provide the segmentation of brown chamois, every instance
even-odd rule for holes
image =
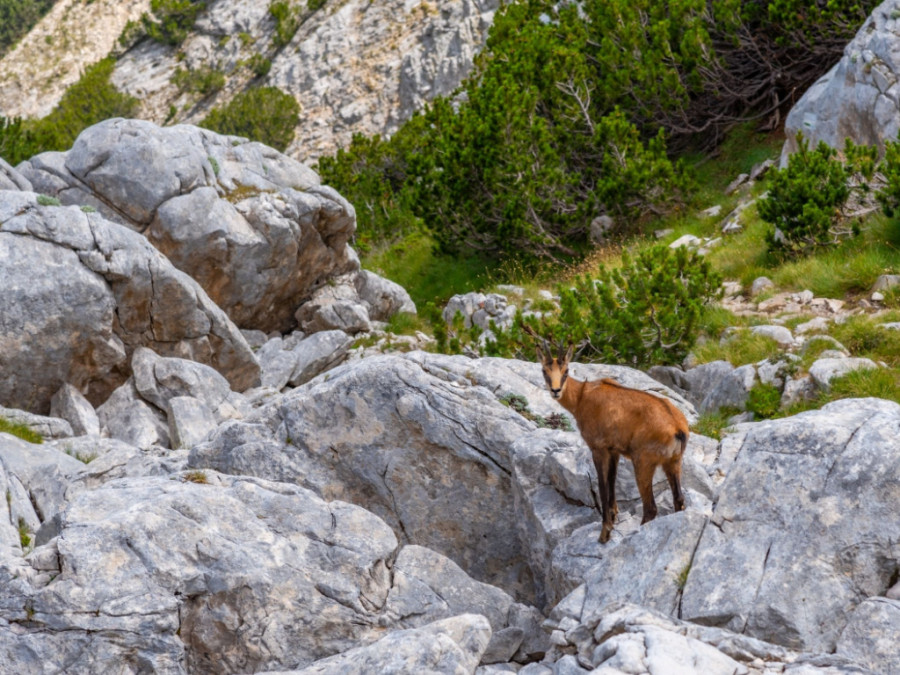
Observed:
[[[645,392],[625,387],[610,379],[588,382],[569,377],[569,364],[575,348],[570,345],[565,355],[561,344],[554,359],[545,340],[544,350],[537,346],[538,357],[551,395],[574,416],[581,434],[591,451],[598,478],[603,523],[599,542],[606,543],[609,539],[618,511],[615,490],[617,467],[620,454],[628,457],[632,462],[643,505],[643,524],[656,518],[657,510],[652,488],[653,476],[658,465],[662,467],[670,485],[676,511],[685,509],[681,484],[682,460],[689,434],[689,426],[683,414],[668,400]]]

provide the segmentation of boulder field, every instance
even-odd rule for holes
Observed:
[[[70,152],[39,155],[17,168],[0,165],[0,414],[10,428],[38,431],[42,444],[0,432],[0,665],[0,674],[89,673],[517,673],[529,675],[721,673],[805,675],[896,672],[900,626],[900,405],[877,399],[843,400],[790,418],[735,425],[719,442],[693,433],[683,462],[687,510],[675,514],[663,474],[653,483],[661,515],[645,525],[630,463],[623,461],[617,486],[620,514],[610,543],[600,545],[594,466],[573,421],[546,392],[538,363],[505,359],[439,355],[420,350],[377,354],[353,344],[397,311],[415,311],[405,290],[359,268],[349,243],[356,223],[352,208],[306,167],[262,146],[184,126],[161,129],[144,122],[112,119],[84,132]],[[626,366],[572,364],[578,379],[609,378],[672,400],[692,423],[705,396],[699,380],[671,387]]]

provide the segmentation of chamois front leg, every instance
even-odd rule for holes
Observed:
[[[617,504],[616,491],[617,469],[619,461],[619,455],[610,452],[608,471],[608,497],[610,510],[612,514],[612,522],[615,523],[619,511]]]
[[[645,459],[639,456],[633,458],[634,468],[637,485],[642,499],[643,512],[642,525],[654,519],[657,514],[657,508],[653,492],[652,486],[656,465],[652,462]]]
[[[677,512],[685,509],[685,502],[681,484],[682,462],[680,455],[663,466],[664,471],[668,480],[672,492],[673,498],[674,510]]]
[[[604,543],[608,542],[613,528],[613,515],[611,509],[609,475],[609,453],[606,451],[599,451],[592,448],[592,454],[598,478],[598,485],[600,496],[600,504],[602,520],[602,528],[599,542]]]

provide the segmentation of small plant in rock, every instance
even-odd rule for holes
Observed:
[[[43,194],[39,194],[37,197],[37,201],[39,205],[46,206],[60,206],[61,204],[60,200],[57,198]]]
[[[32,542],[31,531],[24,519],[20,517],[18,520],[17,528],[19,536],[20,543],[23,550],[27,549]]]
[[[189,91],[206,96],[221,90],[225,85],[226,81],[225,74],[216,68],[205,66],[193,70],[180,67],[176,68],[171,79],[173,84],[183,91]]]
[[[85,213],[96,213],[97,211],[98,210],[94,207],[90,205],[80,205],[80,210]]]
[[[275,21],[275,34],[273,38],[274,44],[278,47],[282,47],[288,44],[298,29],[300,24],[296,9],[292,7],[289,3],[283,0],[277,0],[269,5],[269,12]]]
[[[24,424],[16,422],[0,417],[0,433],[7,433],[14,436],[31,443],[38,444],[43,443],[43,438],[40,434]]]
[[[677,587],[679,591],[683,591],[686,585],[688,578],[692,565],[689,563],[686,567],[682,569],[675,581]]]
[[[155,41],[172,46],[179,46],[187,36],[200,12],[204,10],[207,4],[206,0],[151,0],[150,7],[151,13],[144,13],[141,17],[141,24],[146,35]]]
[[[693,432],[697,434],[720,440],[722,436],[722,432],[730,426],[729,419],[735,415],[741,412],[738,408],[724,407],[714,411],[708,411],[701,414],[697,421],[693,426]]]
[[[572,432],[574,429],[569,418],[561,413],[553,413],[547,417],[540,416],[531,411],[527,400],[524,396],[517,394],[510,393],[500,396],[498,400],[514,410],[527,419],[531,420],[540,428],[547,428]]]
[[[186,482],[190,482],[200,484],[208,484],[208,478],[205,472],[197,470],[198,471],[189,471],[183,475],[183,480]]]
[[[757,418],[768,419],[774,417],[778,414],[780,408],[781,396],[781,392],[775,385],[759,383],[750,390],[746,406],[747,410],[753,413]]]

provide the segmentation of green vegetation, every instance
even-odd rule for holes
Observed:
[[[576,277],[573,288],[560,288],[560,310],[557,316],[543,319],[540,325],[535,321],[519,318],[509,331],[495,330],[496,340],[488,340],[486,352],[491,355],[506,356],[521,354],[527,344],[527,358],[531,358],[531,341],[522,333],[525,320],[540,334],[560,344],[575,343],[580,345],[580,361],[618,363],[640,367],[681,362],[694,344],[700,317],[706,304],[718,295],[721,279],[701,256],[682,247],[674,250],[661,245],[641,250],[633,259],[627,252],[622,254],[621,265],[615,269],[600,265],[595,275]]]
[[[55,0],[0,0],[0,57],[4,54],[42,18],[55,4]]]
[[[209,66],[205,66],[194,70],[177,67],[170,81],[182,91],[188,91],[207,96],[220,90],[225,86],[226,80],[224,72]]]
[[[767,419],[777,416],[779,412],[781,399],[781,392],[775,385],[758,383],[750,390],[746,407],[747,410],[753,413],[756,419]]]
[[[693,433],[713,438],[717,440],[721,439],[723,433],[729,426],[729,421],[731,417],[740,413],[741,411],[735,408],[729,408],[725,407],[713,412],[706,412],[700,415],[697,422],[692,427]]]
[[[38,444],[43,443],[43,437],[37,432],[33,430],[25,424],[19,423],[0,417],[0,433],[7,433],[14,436],[31,443]]]
[[[810,150],[805,139],[799,138],[799,150],[790,156],[787,168],[772,172],[768,196],[758,203],[759,216],[775,227],[765,234],[769,251],[784,258],[795,258],[809,253],[818,247],[836,245],[841,237],[858,233],[857,227],[847,227],[843,217],[843,209],[851,193],[850,179],[857,173],[862,177],[861,188],[867,188],[866,179],[871,179],[875,166],[875,147],[855,146],[848,138],[846,150],[847,162],[842,162],[837,156],[837,151],[820,141],[815,150]]]
[[[178,46],[183,42],[192,28],[199,13],[206,9],[207,0],[151,0],[150,13],[142,14],[141,23],[144,33],[155,41],[172,46]],[[126,31],[130,29],[126,25]]]
[[[61,204],[60,199],[43,194],[39,194],[36,200],[39,205],[46,206],[60,206]]]
[[[68,88],[55,109],[43,119],[25,121],[17,119],[10,120],[0,117],[0,155],[10,163],[14,165],[40,152],[55,150],[61,151],[71,147],[79,133],[87,127],[112,117],[133,117],[139,108],[137,99],[118,91],[109,81],[116,61],[112,58],[106,58],[87,68],[77,83]]]
[[[18,520],[17,528],[19,535],[20,544],[23,550],[27,550],[32,541],[31,531],[24,519],[20,517]]]
[[[747,330],[738,330],[721,340],[709,339],[699,345],[692,351],[698,363],[706,363],[718,360],[726,360],[736,366],[754,363],[780,355],[782,351],[776,342],[770,337],[753,333]]]
[[[204,471],[194,470],[196,471],[189,471],[183,474],[183,481],[195,483],[200,484],[208,484],[208,477]]]
[[[540,428],[547,428],[572,432],[575,431],[568,416],[558,413],[553,413],[546,417],[541,416],[534,413],[530,410],[527,400],[524,396],[511,393],[499,396],[498,400],[503,404],[511,408],[527,419],[531,420]]]
[[[454,98],[439,98],[387,140],[356,138],[348,149],[318,163],[323,177],[356,204],[365,204],[372,214],[359,222],[362,237],[403,236],[387,219],[408,226],[424,222],[445,252],[478,251],[498,259],[567,258],[585,250],[591,219],[604,214],[613,216],[616,234],[638,232],[649,218],[678,209],[694,192],[694,184],[668,153],[714,146],[737,120],[771,113],[790,93],[814,81],[856,30],[875,3],[837,1],[810,6],[797,0],[764,4],[727,0],[670,2],[589,0],[576,6],[536,0],[506,4],[496,15],[485,51],[478,58],[474,72]],[[755,57],[759,47],[767,54],[766,60]],[[753,42],[738,37],[753,34]]]
[[[271,60],[259,53],[254,53],[247,62],[247,64],[256,77],[261,77],[267,75],[271,68]]]
[[[276,0],[269,5],[269,12],[275,21],[275,34],[273,41],[276,47],[283,47],[287,45],[293,37],[299,27],[300,23],[297,9],[285,0]]]
[[[281,151],[285,150],[293,139],[300,109],[296,99],[274,87],[253,87],[238,94],[228,103],[223,106],[214,108],[199,125],[222,134],[244,136],[252,140],[261,142]]]

